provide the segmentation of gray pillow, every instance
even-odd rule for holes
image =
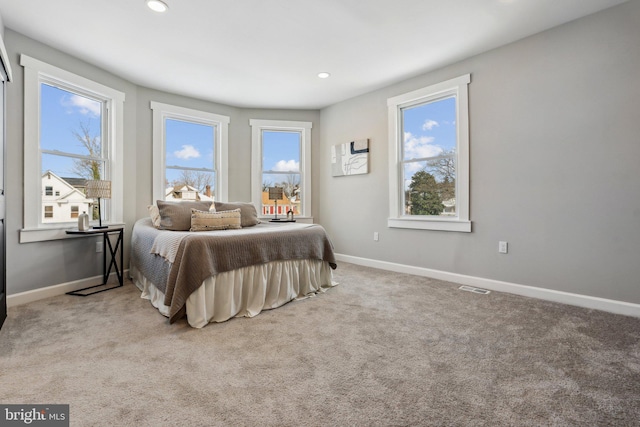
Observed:
[[[160,216],[160,224],[159,229],[177,231],[189,231],[191,227],[191,210],[192,208],[203,211],[208,211],[211,206],[212,202],[192,201],[174,202],[158,200],[156,204],[157,204]]]
[[[229,211],[231,210],[240,209],[241,215],[241,227],[248,227],[256,225],[260,223],[255,206],[251,203],[245,202],[221,202],[215,201],[215,207],[216,211]]]

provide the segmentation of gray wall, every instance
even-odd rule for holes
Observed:
[[[319,111],[301,110],[242,109],[158,91],[135,85],[103,70],[8,29],[4,36],[14,75],[14,81],[8,85],[7,104],[7,180],[9,187],[7,191],[7,286],[9,295],[96,276],[102,274],[102,254],[95,254],[95,243],[99,238],[83,238],[19,244],[19,231],[23,225],[23,71],[18,56],[22,53],[119,90],[125,93],[124,170],[125,200],[124,219],[126,224],[125,243],[125,268],[127,268],[132,226],[137,219],[148,215],[147,206],[152,203],[152,112],[149,101],[156,101],[230,116],[229,137],[229,159],[231,166],[229,180],[229,200],[249,201],[251,197],[250,179],[251,169],[251,130],[249,124],[250,118],[311,121],[314,125],[312,139],[320,140]],[[313,155],[317,158],[318,149],[314,149]],[[313,206],[319,205],[314,198]]]
[[[135,86],[107,72],[23,36],[7,28],[5,32],[5,42],[12,68],[14,80],[7,85],[7,163],[6,172],[7,188],[6,192],[7,206],[6,234],[7,244],[7,285],[8,295],[20,292],[73,281],[102,274],[102,254],[95,253],[95,243],[100,237],[70,239],[23,244],[19,244],[19,231],[23,225],[23,100],[24,70],[19,64],[19,57],[22,53],[126,93],[124,116],[124,186],[135,186],[136,172],[136,128],[136,93]],[[135,191],[125,193],[124,204],[124,220],[128,225],[135,220]],[[127,228],[125,238],[129,242],[131,229]],[[125,257],[128,257],[128,246],[125,246]]]
[[[640,2],[630,2],[446,67],[321,110],[322,130],[319,173],[320,221],[331,235],[338,252],[343,254],[640,304],[640,129],[640,84],[637,79],[640,68]],[[469,90],[470,113],[471,215],[473,233],[461,233],[387,228],[388,204],[388,146],[386,98],[467,73],[473,75]],[[347,177],[330,177],[330,146],[359,138],[370,138],[370,174]],[[498,240],[509,241],[509,254],[497,253]],[[380,232],[380,242],[373,242],[373,231]]]

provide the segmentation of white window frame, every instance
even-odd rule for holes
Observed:
[[[261,214],[262,196],[262,178],[263,172],[262,165],[263,161],[262,148],[262,131],[268,131],[299,132],[301,137],[300,156],[300,167],[301,187],[303,196],[301,205],[302,211],[296,218],[306,222],[312,222],[313,218],[311,214],[311,136],[312,122],[295,121],[273,120],[251,119],[250,124],[252,131],[252,202],[256,207],[260,213],[260,218],[268,218]]]
[[[468,107],[468,85],[471,79],[470,73],[462,76],[394,97],[388,99],[389,141],[389,209],[388,228],[401,228],[465,232],[471,232],[471,222],[469,216],[469,130]],[[402,152],[404,140],[402,124],[402,108],[438,100],[444,96],[456,96],[456,124],[457,128],[456,167],[456,217],[420,216],[404,215],[403,200]]]
[[[188,108],[151,101],[150,106],[153,112],[153,202],[165,199],[165,177],[166,155],[165,132],[165,119],[172,119],[213,126],[215,133],[214,153],[215,183],[214,196],[216,201],[227,201],[228,193],[228,130],[230,117]]]
[[[102,142],[106,145],[108,160],[107,168],[110,173],[104,177],[110,180],[112,193],[109,205],[109,223],[115,225],[123,225],[123,162],[124,108],[125,94],[119,91],[23,54],[20,57],[20,64],[24,69],[24,204],[23,228],[20,232],[20,243],[24,243],[69,238],[65,231],[76,226],[75,221],[61,224],[43,224],[41,219],[42,205],[42,181],[40,147],[40,91],[41,83],[46,82],[80,93],[105,102],[107,115],[105,132],[107,140]]]

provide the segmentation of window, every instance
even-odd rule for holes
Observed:
[[[300,132],[262,130],[261,136],[262,144],[262,177],[261,181],[263,194],[267,193],[269,187],[279,187],[283,189],[283,197],[276,209],[275,200],[271,200],[267,197],[262,197],[261,204],[262,215],[282,214],[292,210],[297,217],[302,211],[300,202],[302,197],[300,186],[301,182],[300,163],[300,145],[301,136]]]
[[[153,200],[214,200],[227,201],[228,181],[227,154],[229,117],[155,102],[150,102],[153,113],[153,145],[154,149],[153,168]]]
[[[20,60],[24,70],[24,189],[24,227],[20,233],[20,242],[26,242],[65,238],[64,229],[73,225],[70,203],[88,208],[93,201],[84,196],[84,182],[88,179],[111,180],[112,198],[103,202],[103,215],[111,223],[121,223],[123,218],[123,106],[125,97],[123,93],[22,54]],[[55,200],[59,209],[53,216],[53,205],[45,205],[45,198],[48,204]]]
[[[390,210],[389,227],[471,232],[469,217],[469,147],[468,124],[468,87],[470,75],[460,77],[389,99],[390,165]]]
[[[77,206],[71,206],[71,210],[70,215],[71,218],[78,218],[79,214],[79,207]]]
[[[264,120],[251,120],[250,122],[252,129],[252,200],[262,216],[270,216],[276,213],[274,201],[269,199],[268,192],[269,187],[283,187],[283,194],[282,199],[278,201],[277,214],[285,214],[290,208],[296,216],[311,218],[311,180],[310,151],[312,122]]]
[[[107,101],[103,99],[96,99],[86,96],[76,88],[70,89],[56,81],[43,78],[40,84],[40,152],[42,178],[43,182],[51,182],[53,173],[56,190],[51,186],[45,186],[45,196],[55,196],[58,203],[80,202],[88,206],[91,201],[85,197],[82,191],[86,179],[109,179],[109,151],[101,141],[109,141],[102,133],[108,127],[105,122]],[[71,216],[44,216],[42,223],[64,223],[77,216],[73,216],[73,212],[67,211]],[[109,201],[105,199],[105,220],[110,220],[108,205]],[[43,197],[43,202],[51,200]],[[62,198],[60,188],[64,189]],[[97,213],[93,219],[98,220]]]

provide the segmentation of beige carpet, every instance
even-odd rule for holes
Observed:
[[[640,425],[640,319],[609,314],[505,294],[478,295],[458,290],[457,285],[341,263],[334,275],[341,285],[317,297],[291,303],[251,319],[241,318],[195,330],[182,321],[173,326],[144,300],[129,281],[125,287],[85,298],[61,296],[13,308],[0,334],[0,403],[70,403],[71,426],[389,426],[429,425],[490,426],[563,426]]]

